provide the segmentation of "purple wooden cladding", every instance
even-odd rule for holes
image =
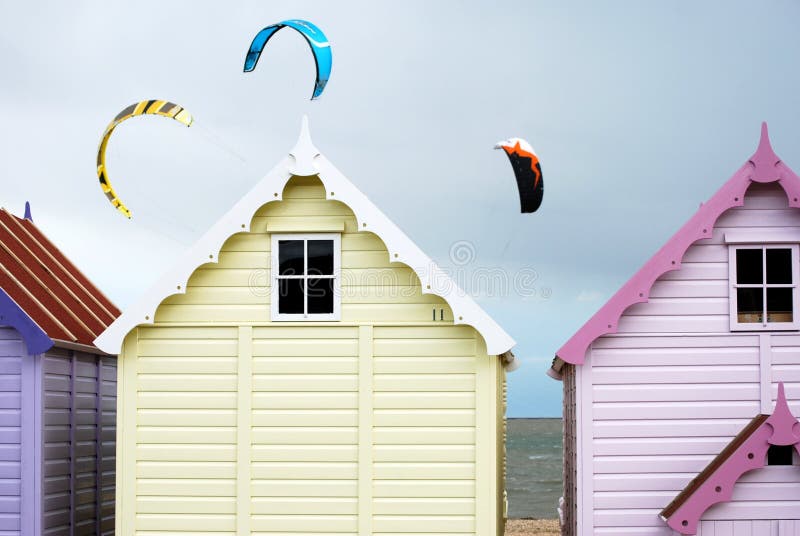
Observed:
[[[0,483],[0,534],[19,534],[21,524],[22,452],[21,446],[22,432],[22,366],[21,357],[24,352],[24,347],[21,339],[15,330],[5,328],[0,331]]]
[[[708,508],[717,503],[731,500],[735,483],[748,471],[764,467],[769,445],[793,446],[800,455],[800,423],[792,414],[788,406],[782,381],[778,388],[778,398],[772,415],[757,424],[725,460],[715,467],[716,460],[712,461],[707,470],[702,473],[700,481],[692,481],[687,489],[694,488],[690,493],[683,492],[662,514],[671,528],[681,534],[688,535],[696,535],[700,519]]]
[[[800,178],[776,156],[770,145],[766,123],[762,123],[760,142],[756,152],[698,211],[631,279],[556,352],[556,356],[565,362],[575,364],[583,364],[589,345],[600,336],[617,332],[620,316],[632,305],[648,301],[653,284],[666,273],[680,268],[682,259],[688,248],[698,240],[711,238],[714,225],[722,213],[731,208],[743,206],[746,191],[753,182],[764,183],[778,182],[786,194],[790,207],[800,207]]]
[[[55,348],[42,357],[43,420],[44,428],[43,436],[42,535],[69,534],[114,534],[114,527],[116,359],[107,357]]]
[[[116,380],[116,358],[54,348],[44,354],[29,355],[19,333],[14,329],[0,326],[0,534],[21,536],[99,534],[114,534],[114,499]]]

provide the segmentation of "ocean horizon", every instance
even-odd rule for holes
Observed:
[[[507,463],[506,487],[509,505],[508,518],[557,518],[557,506],[559,498],[562,494],[562,420],[558,418],[508,418],[506,443]]]

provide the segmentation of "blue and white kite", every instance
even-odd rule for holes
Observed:
[[[292,19],[284,21],[264,28],[254,38],[245,59],[244,72],[249,72],[254,70],[264,48],[268,41],[276,32],[285,27],[290,27],[303,35],[310,47],[316,63],[316,81],[311,100],[320,97],[329,79],[332,63],[332,54],[328,40],[322,31],[315,25],[305,20]]]

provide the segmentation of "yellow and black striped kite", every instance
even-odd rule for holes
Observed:
[[[122,110],[107,127],[101,140],[97,155],[97,173],[102,190],[113,206],[127,217],[131,219],[131,211],[123,204],[110,184],[106,170],[105,157],[106,148],[111,135],[114,130],[119,124],[127,119],[140,115],[159,115],[177,120],[188,127],[192,125],[193,119],[190,113],[179,105],[163,100],[146,100],[131,105]]]

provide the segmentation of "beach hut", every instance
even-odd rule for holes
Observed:
[[[504,521],[503,486],[504,366],[511,365],[513,340],[313,146],[305,120],[297,145],[148,291],[94,342],[107,352],[119,352],[117,534],[201,534],[392,534],[415,533],[501,535]]]
[[[0,208],[0,534],[28,536],[67,534],[114,534],[116,358],[98,350],[92,342],[119,314],[117,309],[44,235],[33,223],[27,204],[25,218],[19,218]]]
[[[558,350],[549,374],[562,379],[564,392],[564,496],[561,510],[564,535],[613,535],[800,536],[800,469],[798,465],[800,398],[800,178],[772,151],[764,124],[758,150],[697,212],[592,318]]]

